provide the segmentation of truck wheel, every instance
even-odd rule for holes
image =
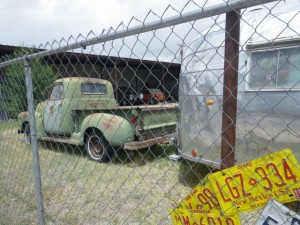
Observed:
[[[31,144],[30,129],[30,124],[28,123],[27,122],[24,126],[24,139],[25,143],[29,145]]]
[[[101,132],[97,131],[94,130],[88,134],[85,144],[85,147],[88,153],[90,158],[93,160],[101,162],[106,162],[110,161],[113,154],[113,150]]]

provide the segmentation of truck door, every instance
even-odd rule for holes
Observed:
[[[44,125],[44,128],[46,133],[55,134],[63,134],[63,131],[61,130],[62,114],[62,109],[61,109],[63,98],[63,83],[58,83],[53,86],[52,91],[49,98],[46,102],[46,104],[43,121]]]

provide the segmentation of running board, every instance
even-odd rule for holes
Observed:
[[[57,142],[69,144],[76,145],[80,145],[80,141],[72,139],[54,138],[56,137],[43,137],[39,138],[39,140],[48,141]]]

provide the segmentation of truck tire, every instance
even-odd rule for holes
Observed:
[[[93,130],[93,131],[88,133],[87,136],[85,143],[85,147],[90,158],[93,160],[100,162],[106,162],[110,161],[113,155],[113,150],[112,148],[101,132],[97,130]]]
[[[29,123],[25,123],[24,128],[24,139],[25,143],[29,145],[31,144],[30,129],[30,125]]]

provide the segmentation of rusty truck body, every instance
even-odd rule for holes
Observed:
[[[113,86],[109,81],[95,78],[70,77],[61,79],[55,81],[49,98],[45,101],[38,104],[35,111],[37,135],[38,140],[50,141],[71,144],[85,147],[91,159],[103,162],[109,161],[113,155],[116,147],[131,150],[137,150],[151,146],[166,141],[170,138],[174,137],[176,133],[177,113],[177,105],[172,103],[168,104],[167,103],[148,106],[149,105],[129,106],[119,106],[114,96]],[[25,142],[30,144],[29,112],[21,112],[18,117],[20,127],[17,133],[23,133],[25,138]]]

